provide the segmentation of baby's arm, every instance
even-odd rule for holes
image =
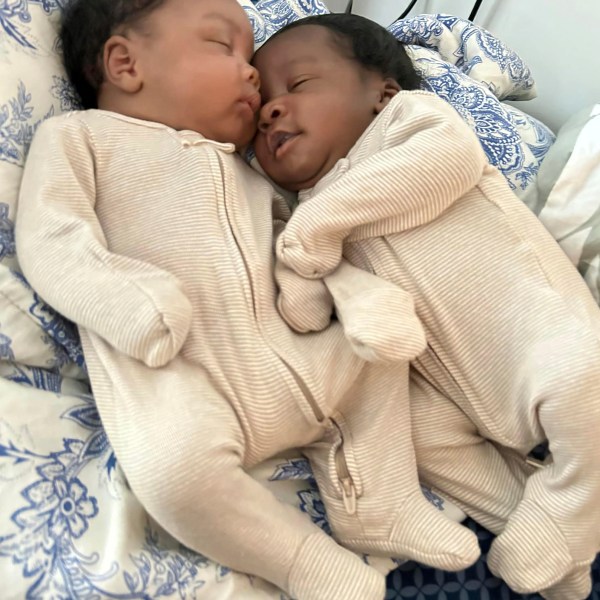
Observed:
[[[475,135],[451,106],[431,94],[423,92],[400,92],[401,97],[395,100],[379,130],[382,139],[375,152],[355,165],[351,162],[347,173],[297,208],[277,244],[278,257],[290,268],[307,278],[318,278],[334,270],[341,260],[343,239],[359,239],[395,233],[413,228],[433,220],[479,182],[487,160]]]
[[[415,312],[412,297],[398,286],[343,260],[336,270],[322,279],[305,279],[287,267],[280,260],[275,261],[275,277],[279,288],[277,304],[280,315],[293,330],[303,333],[322,330],[330,324],[334,306],[336,314],[344,329],[344,333],[356,354],[367,361],[401,361],[412,360],[424,350],[426,343],[424,330]],[[279,235],[285,224],[276,220],[274,226],[274,236]]]
[[[338,268],[322,279],[305,279],[278,261],[275,266],[275,275],[279,290],[277,304],[280,315],[293,330],[302,333],[324,330],[330,323],[334,307],[337,316],[344,329],[345,335],[356,354],[369,362],[397,362],[413,360],[426,348],[425,332],[415,312],[413,298],[398,286],[342,260]]]
[[[92,144],[84,125],[75,118],[60,118],[44,123],[37,132],[30,150],[21,188],[16,223],[16,239],[20,264],[25,275],[35,290],[55,309],[80,326],[96,333],[120,351],[153,367],[159,367],[170,361],[180,350],[189,330],[192,308],[177,279],[156,266],[110,252],[95,211],[95,168]]]
[[[299,333],[305,333],[324,330],[330,323],[333,311],[333,300],[323,281],[319,279],[310,280],[302,277],[286,266],[276,258],[274,272],[276,282],[278,286],[277,308],[281,316],[290,328]],[[274,240],[280,235],[285,225],[282,220],[274,219]]]
[[[412,360],[422,353],[426,346],[425,332],[421,323],[416,314],[412,296],[400,287],[369,272],[358,268],[347,261],[343,259],[336,270],[324,277],[323,281],[333,298],[337,316],[343,326],[345,335],[357,355],[370,362],[399,362]]]

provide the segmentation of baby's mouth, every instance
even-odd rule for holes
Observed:
[[[280,132],[275,132],[269,136],[268,145],[271,152],[277,159],[286,146],[289,141],[295,138],[299,134],[290,132],[278,131]]]

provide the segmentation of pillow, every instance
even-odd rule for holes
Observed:
[[[584,108],[573,115],[561,126],[554,143],[547,153],[539,170],[535,185],[530,185],[522,199],[533,212],[538,216],[545,205],[549,195],[570,158],[579,135],[590,119],[594,117],[595,104]]]
[[[560,245],[584,278],[596,301],[600,304],[600,103],[581,111],[572,117],[559,131],[556,144],[546,158],[540,171],[536,209],[540,219]]]
[[[255,47],[257,48],[261,45],[274,33],[291,22],[310,15],[328,13],[329,11],[322,0],[238,0],[244,7],[253,26],[255,39]]]
[[[453,16],[439,14],[435,15],[423,15],[398,21],[390,26],[390,31],[402,42],[409,45],[408,50],[425,83],[425,87],[450,103],[475,131],[490,162],[500,170],[515,193],[521,197],[535,179],[542,160],[555,138],[550,129],[534,118],[511,106],[499,101],[505,99],[529,99],[535,97],[535,85],[528,68],[519,56],[491,34],[469,21]]]
[[[519,55],[486,30],[465,19],[445,14],[430,15],[426,14],[398,21],[389,28],[395,36],[406,44],[411,44],[434,50],[442,60],[457,67],[463,73],[486,86],[499,100],[527,100],[536,97],[535,84],[530,71]]]
[[[62,382],[61,372],[68,371],[77,378],[84,378],[83,371],[73,371],[73,364],[84,365],[75,329],[43,303],[20,276],[15,251],[13,226],[18,192],[25,157],[36,127],[46,118],[77,107],[77,100],[65,77],[56,49],[56,27],[62,2],[55,0],[44,0],[44,2],[14,3],[0,7],[0,24],[5,32],[0,36],[0,187],[0,337],[3,346],[0,365],[3,377],[59,392]]]

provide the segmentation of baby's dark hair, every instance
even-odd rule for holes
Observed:
[[[60,29],[59,40],[63,54],[63,60],[67,75],[81,99],[84,109],[97,108],[97,99],[99,88],[103,81],[102,56],[104,45],[109,38],[121,28],[136,25],[145,17],[162,4],[166,0],[70,0],[63,13]]]
[[[346,53],[350,52],[349,58],[353,59],[365,68],[379,73],[385,78],[389,77],[395,80],[403,89],[410,90],[419,89],[422,81],[406,51],[404,45],[382,26],[367,18],[352,14],[340,13],[332,13],[307,17],[291,23],[274,34],[270,40],[294,28],[310,25],[316,25],[324,27],[330,30],[332,34],[332,40],[337,43],[341,51]]]

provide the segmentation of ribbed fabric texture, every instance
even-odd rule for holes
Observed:
[[[545,590],[540,594],[547,600],[576,600],[588,598],[592,590],[592,583],[589,566],[587,566],[577,568],[561,581],[550,589]]]
[[[333,311],[343,326],[346,337],[357,355],[370,362],[398,362],[411,360],[419,355],[426,347],[425,332],[415,312],[412,296],[396,285],[343,261],[337,269],[322,279],[305,279],[279,261],[274,270],[279,289],[277,305],[281,315],[294,330],[301,332],[320,331],[331,323]]]
[[[340,564],[336,559],[336,555],[330,551],[335,541],[319,536],[312,536],[307,539],[301,549],[298,560],[290,575],[290,581],[289,588],[294,598],[301,597],[310,600],[381,600],[385,595],[385,580],[384,576],[367,567],[361,558],[356,555],[354,563]],[[320,582],[320,586],[314,586],[316,581]]]
[[[495,571],[521,589],[551,585],[577,565],[591,562],[600,547],[600,447],[596,439],[600,426],[600,312],[580,276],[547,231],[508,188],[501,175],[487,163],[473,132],[445,102],[426,92],[400,92],[369,128],[346,158],[312,190],[307,191],[276,246],[283,262],[298,273],[312,278],[331,272],[340,264],[342,248],[349,261],[403,287],[414,299],[417,314],[425,328],[429,349],[414,362],[414,369],[428,385],[420,385],[413,395],[418,458],[430,483],[452,489],[453,496],[473,514],[486,515],[500,530],[522,497],[522,477],[485,440],[524,455],[547,436],[555,463],[529,477],[524,495],[539,511],[528,511],[531,527],[514,529],[495,549]],[[553,575],[544,582],[532,575],[526,564],[513,561],[511,555],[545,556]],[[481,465],[503,465],[496,474],[500,482],[481,476]],[[550,552],[552,533],[543,525],[548,517],[556,525],[554,542],[557,552]],[[462,417],[453,419],[454,405]]]
[[[433,539],[394,538],[397,523],[416,512],[402,509],[408,502],[420,505],[433,531],[445,518],[420,495],[410,429],[407,365],[390,368],[365,363],[354,352],[337,322],[317,334],[299,335],[290,330],[277,311],[273,261],[273,216],[287,212],[264,179],[242,162],[230,145],[218,144],[192,132],[176,132],[164,126],[101,111],[90,111],[48,120],[38,129],[25,170],[16,225],[17,245],[23,271],[37,292],[58,310],[79,325],[92,385],[102,421],[132,489],[152,516],[182,543],[231,568],[259,575],[286,589],[293,566],[297,578],[314,579],[301,600],[329,597],[334,587],[328,569],[308,573],[300,564],[305,540],[313,539],[306,569],[329,564],[347,577],[344,589],[357,589],[368,599],[383,595],[382,579],[367,567],[356,569],[357,559],[351,552],[332,542],[304,514],[282,503],[246,473],[245,469],[285,449],[305,446],[323,493],[333,531],[338,538],[386,540],[393,555],[427,554],[433,564],[461,568],[471,563],[478,544],[471,531],[448,521],[445,534]],[[349,514],[344,504],[341,481],[350,471],[356,480],[356,513]],[[331,417],[346,425],[334,427]],[[456,554],[457,538],[463,550]]]
[[[365,239],[411,229],[432,221],[478,182],[487,160],[476,141],[476,135],[459,120],[455,110],[448,104],[425,92],[400,92],[367,130],[346,158],[341,160],[307,195],[318,196],[318,218],[314,219],[316,207],[301,204],[277,242],[278,252],[286,264],[305,277],[318,278],[330,272],[339,265],[342,242]],[[414,165],[411,169],[404,170],[404,164]],[[443,154],[443,161],[437,157],[436,153]]]

